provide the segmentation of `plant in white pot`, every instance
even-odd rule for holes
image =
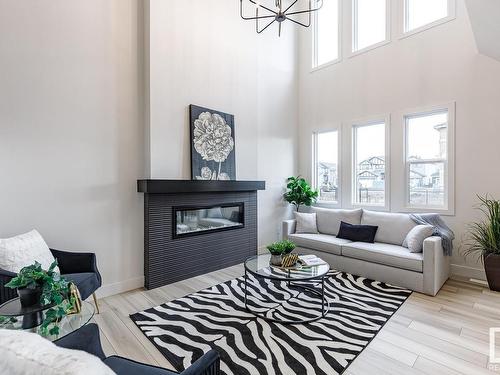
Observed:
[[[469,225],[468,231],[469,237],[465,245],[466,248],[464,252],[465,256],[475,256],[476,261],[483,261],[488,284],[491,290],[500,291],[500,200],[490,199],[487,195],[484,197],[478,196],[480,202],[477,208],[483,213],[483,220],[478,222],[474,222]]]

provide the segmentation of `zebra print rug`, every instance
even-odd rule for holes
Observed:
[[[306,374],[329,375],[342,373],[369,343],[392,315],[410,295],[410,291],[342,272],[331,271],[325,279],[325,294],[330,303],[330,311],[326,317],[314,323],[291,325],[271,323],[256,317],[244,308],[244,278],[239,278],[130,316],[133,321],[178,371],[182,371],[210,349],[216,349],[221,357],[221,371],[227,375],[255,375],[259,374],[280,375]],[[249,274],[248,295],[248,305],[253,310],[267,313],[274,317],[297,318],[308,317],[320,311],[319,299],[313,295],[282,283],[253,278]]]

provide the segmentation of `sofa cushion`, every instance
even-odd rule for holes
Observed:
[[[83,351],[68,349],[56,346],[55,344],[37,334],[29,332],[5,329],[0,329],[0,351],[1,355],[0,368],[0,374],[19,375],[33,374],[54,375],[84,375],[91,374],[110,375],[116,374],[97,357]]]
[[[318,233],[317,226],[316,213],[306,213],[294,212],[295,216],[296,224],[296,233],[311,233],[315,234]]]
[[[366,261],[409,270],[419,272],[423,272],[423,253],[411,253],[405,248],[401,246],[382,243],[369,243],[353,242],[353,243],[342,245],[342,255],[348,257]]]
[[[403,242],[402,246],[409,249],[410,252],[414,253],[418,253],[423,251],[423,243],[426,238],[431,237],[434,231],[434,227],[431,225],[418,225],[413,228],[410,231]]]
[[[361,242],[374,243],[374,239],[378,228],[377,226],[365,225],[355,225],[347,223],[342,221],[340,227],[337,237],[343,239],[347,239],[351,241],[357,242]]]
[[[334,236],[323,234],[289,234],[289,239],[294,242],[297,246],[330,253],[338,255],[341,255],[341,246],[349,243],[352,241],[337,238]]]
[[[333,235],[337,235],[339,230],[341,221],[351,224],[360,224],[362,212],[362,209],[346,210],[348,209],[330,209],[315,207],[311,207],[312,212],[316,213],[318,231],[321,233]]]
[[[92,272],[83,273],[65,274],[62,276],[67,280],[73,282],[77,287],[83,300],[87,299],[94,292],[99,288],[100,284],[97,274]]]
[[[397,245],[401,246],[404,240],[411,229],[417,225],[410,217],[408,214],[395,213],[379,212],[364,210],[361,219],[361,224],[379,226],[375,238],[375,242],[378,242]]]

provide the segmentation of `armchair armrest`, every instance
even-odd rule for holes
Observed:
[[[94,323],[90,323],[71,333],[53,342],[60,347],[70,349],[81,350],[98,357],[102,360],[106,358],[101,345],[98,326]]]
[[[285,240],[289,238],[287,237],[291,234],[295,233],[296,227],[296,220],[284,220],[282,224],[282,239]]]
[[[3,269],[0,269],[0,304],[2,304],[12,299],[17,297],[17,291],[14,289],[9,288],[5,287],[5,283],[6,284],[13,278],[17,276],[17,274]]]
[[[193,364],[188,368],[181,373],[181,375],[220,375],[220,357],[216,350],[211,350],[206,353]]]
[[[58,261],[58,265],[62,275],[66,274],[81,273],[89,272],[96,273],[100,283],[102,282],[101,276],[98,270],[97,265],[96,255],[93,253],[88,253],[70,252],[50,249],[53,255]]]
[[[440,237],[434,236],[424,240],[423,247],[423,258],[424,293],[432,296],[436,295],[449,276],[450,264],[450,257],[445,255],[442,246],[442,240]]]

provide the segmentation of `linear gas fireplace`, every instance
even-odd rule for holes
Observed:
[[[257,191],[265,189],[265,181],[212,181],[190,180],[139,180],[138,191],[144,193],[144,264],[145,288],[151,289],[209,272],[241,263],[249,257],[257,253]]]
[[[244,227],[244,202],[195,207],[173,207],[173,218],[174,216],[173,234],[174,238],[179,238],[187,236],[201,235],[213,232],[238,229]]]

